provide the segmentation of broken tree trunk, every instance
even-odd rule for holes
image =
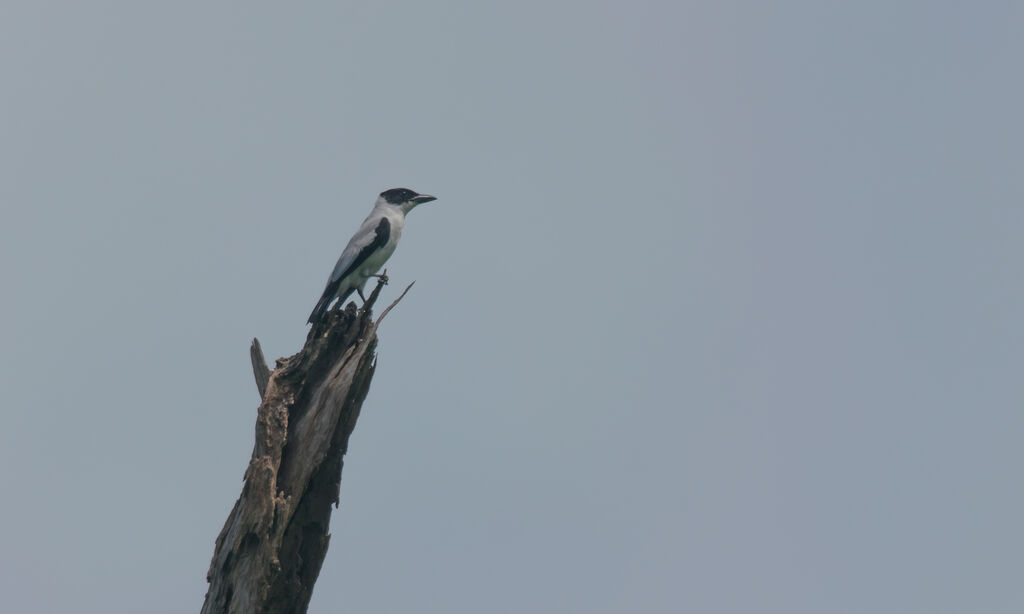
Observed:
[[[254,339],[250,354],[261,401],[255,427],[255,446],[245,475],[242,492],[218,537],[207,578],[209,586],[201,614],[304,614],[328,547],[331,506],[337,507],[344,454],[374,373],[378,324],[409,288],[374,321],[370,311],[384,283],[379,283],[362,309],[332,310],[320,324],[314,324],[300,353],[278,360],[272,372],[267,368],[258,341]]]

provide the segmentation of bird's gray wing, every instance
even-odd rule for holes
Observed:
[[[383,216],[375,225],[368,219],[352,238],[339,258],[329,279],[328,286],[335,285],[358,268],[376,251],[384,247],[389,242],[391,227],[387,217]]]
[[[375,226],[372,219],[368,219],[351,239],[339,258],[319,301],[308,319],[309,323],[320,321],[326,311],[329,304],[338,296],[343,300],[353,291],[355,287],[349,287],[340,292],[340,286],[345,277],[354,271],[375,251],[386,245],[390,237],[390,223],[387,217],[383,215]]]

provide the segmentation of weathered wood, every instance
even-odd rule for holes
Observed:
[[[260,344],[257,338],[254,338],[250,348],[250,356],[257,387],[261,399],[265,398],[265,394],[271,373],[270,369],[267,367],[264,355]]]
[[[249,350],[261,399],[256,422],[254,451],[245,474],[242,492],[217,539],[207,578],[209,587],[201,614],[304,614],[328,547],[331,506],[338,505],[343,458],[375,369],[376,330],[384,316],[404,296],[405,292],[374,322],[371,310],[387,278],[378,283],[362,309],[357,310],[351,302],[344,311],[336,309],[328,312],[323,323],[314,324],[300,353],[277,361],[272,373],[267,369],[258,340]],[[267,371],[267,381],[261,385],[261,372]]]

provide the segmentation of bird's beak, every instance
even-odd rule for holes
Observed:
[[[421,204],[437,200],[437,198],[433,196],[424,194],[420,194],[413,198],[411,201],[418,205]]]

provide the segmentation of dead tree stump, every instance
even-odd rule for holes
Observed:
[[[272,373],[266,366],[258,340],[254,339],[250,352],[256,381],[262,400],[255,425],[255,446],[245,475],[242,492],[218,537],[207,577],[209,586],[201,614],[300,614],[305,613],[330,540],[329,525],[332,504],[337,508],[344,454],[374,373],[378,325],[412,285],[374,321],[370,311],[384,283],[379,283],[361,310],[350,303],[345,311],[330,310],[322,323],[314,324],[300,353],[278,360]]]

